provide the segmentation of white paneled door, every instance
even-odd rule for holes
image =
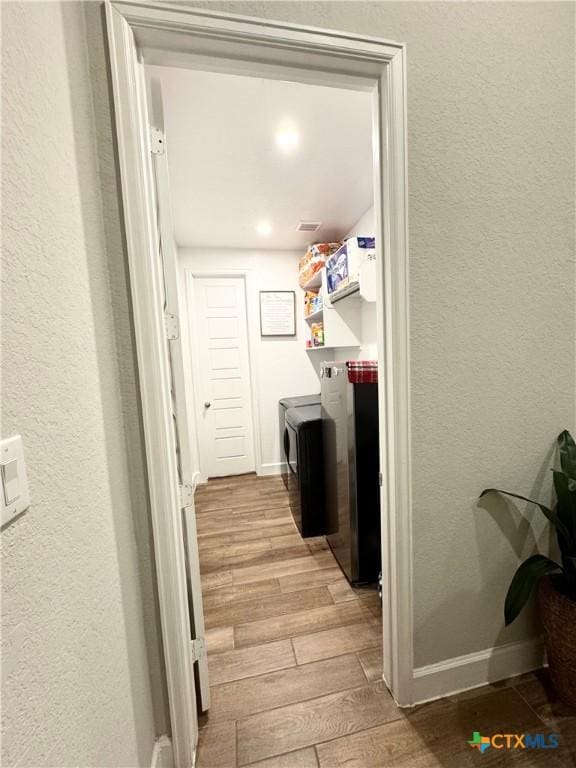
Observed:
[[[241,277],[196,277],[194,281],[194,312],[199,366],[197,416],[202,474],[209,478],[247,473],[255,471],[252,416],[245,280]]]
[[[150,200],[155,209],[154,239],[157,249],[156,257],[163,280],[162,305],[169,380],[169,402],[163,402],[170,425],[170,452],[175,466],[177,487],[173,489],[174,507],[163,506],[161,513],[163,520],[170,519],[174,530],[174,538],[170,543],[169,558],[178,558],[180,573],[174,574],[171,588],[178,596],[177,610],[171,616],[168,632],[175,633],[183,647],[171,657],[174,677],[180,677],[175,686],[186,695],[188,702],[179,727],[184,729],[193,744],[198,742],[198,726],[196,710],[207,711],[210,706],[210,693],[196,521],[193,493],[194,483],[190,422],[192,418],[186,398],[184,361],[182,336],[178,331],[182,308],[179,295],[177,253],[174,237],[166,136],[164,132],[164,115],[161,90],[153,80],[149,91],[153,97],[148,104],[149,114],[150,156],[152,160]],[[141,89],[145,93],[144,71],[140,67]],[[166,578],[165,565],[160,568]],[[171,318],[177,322],[166,322]]]

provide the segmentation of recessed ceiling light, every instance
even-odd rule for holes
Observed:
[[[271,225],[267,222],[260,222],[256,227],[256,231],[260,236],[264,237],[268,236],[272,233],[272,229]]]
[[[276,143],[279,148],[285,151],[289,151],[296,148],[299,143],[299,135],[297,131],[293,129],[284,129],[277,132],[276,137]]]

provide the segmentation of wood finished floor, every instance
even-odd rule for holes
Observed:
[[[544,673],[532,674],[406,711],[397,708],[381,679],[381,611],[374,589],[351,589],[323,539],[302,539],[291,517],[282,479],[250,476],[212,480],[195,492],[212,702],[209,714],[201,718],[197,768],[340,768],[466,768],[470,766],[546,766],[554,768],[576,765],[576,711],[569,711],[555,700]],[[488,751],[484,756],[467,746],[473,730],[484,732],[557,732],[562,736],[559,750]]]

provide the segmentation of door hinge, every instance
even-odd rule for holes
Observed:
[[[192,651],[192,661],[194,662],[202,660],[206,657],[206,644],[204,638],[196,638],[191,641]]]
[[[179,485],[180,499],[181,509],[192,505],[193,503],[194,493],[192,485],[187,484]]]
[[[150,127],[150,141],[151,153],[161,155],[165,153],[165,137],[163,131],[154,127]]]
[[[166,336],[168,340],[174,340],[179,338],[179,320],[177,316],[169,313],[165,313],[164,316],[165,324]]]
[[[382,487],[383,483],[383,477],[382,472],[379,472],[378,474],[378,478],[379,486]]]

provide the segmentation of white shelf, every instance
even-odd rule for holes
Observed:
[[[360,264],[359,279],[328,295],[324,305],[334,306],[340,302],[349,303],[348,300],[353,299],[374,303],[376,300],[376,280],[377,280],[375,260],[370,259]]]
[[[322,308],[306,316],[305,317],[306,322],[310,324],[317,322],[322,320],[324,311]]]
[[[361,296],[360,291],[360,286],[359,282],[353,282],[329,295],[329,300],[332,305],[350,296],[354,295]]]
[[[361,345],[357,343],[355,344],[350,344],[345,346],[337,345],[326,345],[310,347],[306,347],[306,351],[326,350],[337,349],[350,349],[355,348]]]
[[[316,272],[308,282],[302,287],[304,291],[318,291],[322,284],[322,272],[324,271],[324,267]]]

